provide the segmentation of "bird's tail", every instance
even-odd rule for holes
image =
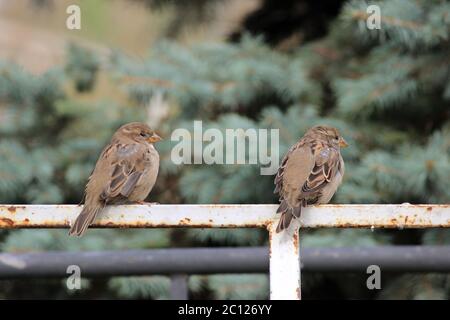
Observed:
[[[302,204],[294,208],[289,205],[286,201],[287,200],[282,200],[282,201],[277,211],[277,213],[281,213],[281,216],[277,226],[276,231],[278,233],[288,228],[293,218],[299,218],[301,214],[301,212]]]
[[[69,231],[69,236],[82,236],[86,230],[93,221],[99,212],[103,209],[103,205],[87,205],[85,204],[83,209],[71,227]]]

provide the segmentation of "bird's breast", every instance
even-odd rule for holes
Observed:
[[[330,181],[321,191],[321,195],[318,200],[317,204],[325,204],[329,202],[337,190],[342,181],[343,175],[343,166],[341,166],[341,170],[337,170],[337,171],[335,175]]]
[[[159,169],[159,155],[153,147],[153,150],[149,150],[146,154],[145,159],[145,168],[143,174],[139,180],[136,186],[134,191],[130,194],[129,199],[131,201],[143,201],[148,195],[151,191],[156,181],[158,175]]]

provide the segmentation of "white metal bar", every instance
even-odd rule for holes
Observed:
[[[150,227],[266,227],[279,218],[274,214],[278,205],[127,205],[107,207],[94,222],[93,227],[126,227],[131,228]],[[326,227],[359,228],[363,227],[392,228],[450,227],[450,205],[417,205],[403,204],[401,205],[323,205],[305,208],[302,212],[301,226],[309,228]],[[73,205],[0,205],[0,228],[68,227],[81,210],[81,206]]]
[[[103,227],[116,228],[125,227],[129,228],[162,227],[175,227],[179,226],[190,227],[266,227],[274,217],[274,206],[254,205],[124,205],[106,207],[95,221],[92,227]],[[83,207],[75,205],[0,205],[0,228],[7,228],[68,227],[80,212]]]
[[[268,226],[269,232],[269,246],[270,268],[270,300],[297,300],[301,299],[301,283],[300,260],[299,233],[297,223],[293,223],[288,229],[280,233],[276,233],[276,222]]]
[[[361,205],[322,205],[315,207],[309,207],[302,210],[301,226],[315,228],[321,227],[360,228],[368,227],[381,228],[416,228],[439,227],[450,227],[450,205],[414,205],[408,204],[368,205]]]

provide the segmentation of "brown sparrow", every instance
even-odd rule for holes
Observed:
[[[335,128],[327,126],[316,126],[309,129],[301,139],[294,145],[289,150],[283,159],[274,181],[276,186],[274,193],[280,194],[280,205],[276,213],[282,213],[277,227],[276,232],[280,232],[288,227],[293,217],[299,218],[301,213],[301,208],[314,204],[324,204],[329,202],[336,191],[342,180],[344,173],[344,163],[340,151],[340,147],[348,147],[347,143]]]
[[[121,126],[114,134],[110,143],[102,152],[90,177],[85,189],[85,206],[71,227],[68,235],[81,236],[105,205],[112,204],[135,203],[142,203],[154,186],[159,171],[159,155],[153,144],[161,139],[153,130],[143,123],[134,122]]]

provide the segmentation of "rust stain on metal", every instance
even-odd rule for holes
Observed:
[[[217,208],[232,208],[241,207],[239,206],[238,206],[231,204],[232,205],[228,204],[216,204],[218,205],[213,205],[214,209]]]
[[[14,226],[14,221],[8,218],[2,218],[4,217],[0,218],[0,227],[1,225],[10,227]]]
[[[293,241],[295,249],[295,254],[298,254],[299,250],[299,237],[298,233],[295,233],[293,237]]]
[[[208,223],[202,223],[198,224],[198,223],[193,224],[190,218],[184,218],[180,220],[179,219],[178,226],[188,227],[205,228],[212,228],[216,227],[225,228],[234,228],[243,227],[242,225],[232,224],[226,224],[218,226],[214,226],[213,223],[214,221],[211,219],[208,220]],[[169,224],[159,224],[156,226],[161,227],[166,227],[171,228],[176,227],[176,226]],[[250,224],[246,226],[249,227],[254,226],[256,227],[258,225],[254,224]]]
[[[434,209],[430,206],[428,208],[427,206],[427,211],[430,212]]]
[[[407,219],[405,219],[405,224],[408,223],[414,225],[416,224],[416,216],[411,217],[413,218],[407,217]]]
[[[341,221],[343,220],[338,219],[336,222],[335,227],[338,228],[348,228],[354,226],[353,224],[346,222]]]
[[[214,227],[210,224],[201,224],[197,225],[189,225],[193,227],[204,228],[210,228]],[[225,226],[228,227],[230,226]]]
[[[186,226],[190,224],[190,219],[188,218],[184,218],[180,220],[179,221],[179,225]]]
[[[25,223],[29,223],[31,221],[27,218],[26,218],[22,221]]]
[[[10,206],[6,209],[10,212],[9,213],[13,214],[17,212],[15,211],[18,209],[24,209],[27,207],[23,206],[18,206],[12,205]]]
[[[272,236],[271,225],[268,226],[269,231],[268,235],[269,239],[269,258],[271,257],[272,251],[271,252],[272,244],[271,246],[272,242]]]
[[[273,222],[271,219],[269,219],[265,221],[264,220],[263,225],[267,227],[265,228],[270,228]]]

